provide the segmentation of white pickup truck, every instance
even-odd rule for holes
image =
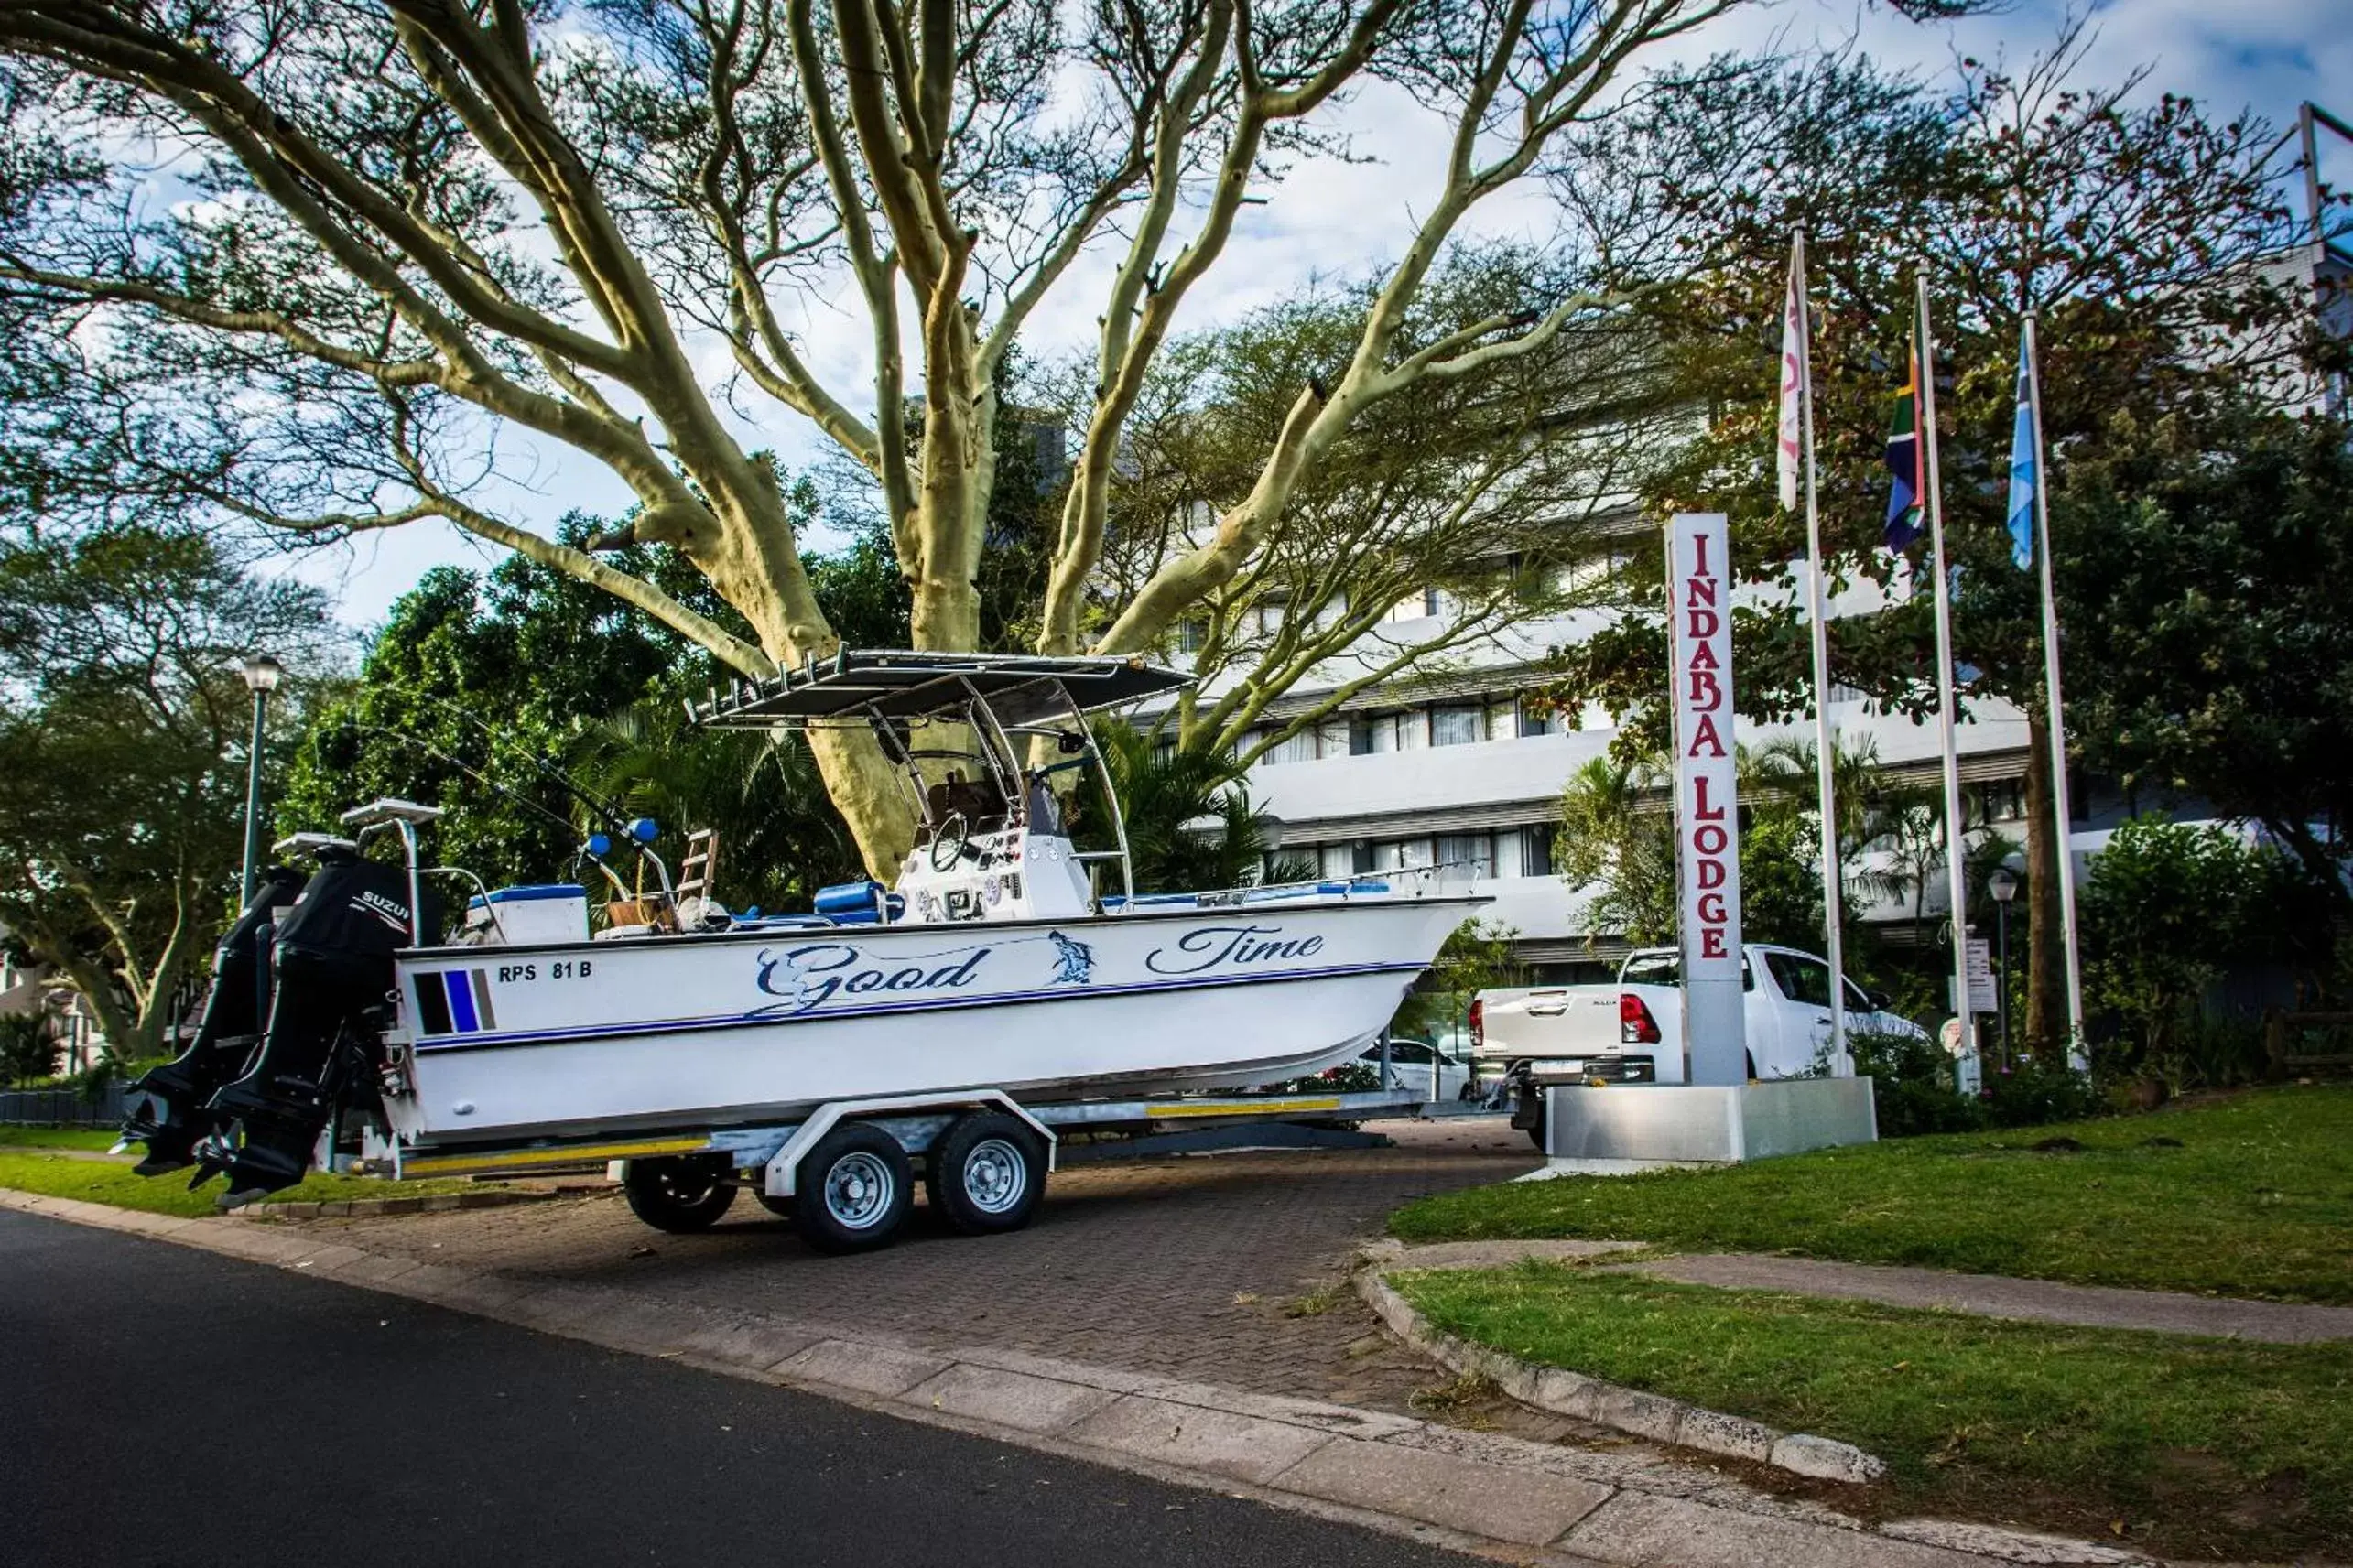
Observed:
[[[1529,1125],[1546,1086],[1588,1083],[1682,1083],[1680,955],[1675,948],[1638,949],[1624,961],[1616,983],[1483,990],[1475,997],[1469,1015],[1473,1066],[1481,1081],[1502,1080],[1521,1106],[1514,1125]],[[1829,967],[1815,954],[1755,943],[1744,947],[1742,967],[1749,1073],[1758,1078],[1799,1076],[1813,1071],[1831,1043]],[[1848,1031],[1927,1038],[1918,1025],[1885,1009],[1885,999],[1846,983]],[[1532,1126],[1541,1141],[1541,1119]]]

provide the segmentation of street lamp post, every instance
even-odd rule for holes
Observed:
[[[2007,911],[2018,890],[2020,881],[2006,866],[1997,866],[1989,877],[1988,889],[1996,904],[1997,915],[1999,964],[1997,995],[2002,1072],[2010,1071],[2011,1044],[2008,1011]]]
[[[250,902],[254,893],[259,857],[259,818],[262,746],[266,708],[269,695],[277,688],[285,673],[282,665],[266,654],[247,657],[241,665],[242,676],[253,696],[253,719],[250,746],[241,903]]]

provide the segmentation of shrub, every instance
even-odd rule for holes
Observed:
[[[59,1044],[47,1016],[38,1011],[0,1016],[0,1081],[13,1086],[46,1080],[56,1072]]]
[[[1953,1060],[1936,1043],[1903,1034],[1859,1033],[1849,1034],[1848,1043],[1857,1073],[1871,1077],[1879,1132],[1883,1139],[1973,1130],[1984,1125],[1986,1114],[1981,1104],[1958,1094]]]
[[[1985,1122],[1994,1127],[2010,1128],[2086,1119],[2101,1114],[2108,1107],[2089,1076],[2036,1058],[2027,1057],[2014,1062],[2008,1073],[1990,1071],[1985,1074],[1982,1103]]]
[[[2269,959],[2315,972],[2327,968],[2328,899],[2306,871],[2278,850],[2215,824],[2190,826],[2146,816],[2124,824],[2095,860],[2084,894],[2087,998],[2112,1019],[2116,1031],[2096,1049],[2095,1065],[2105,1077],[2159,1079],[2170,1087],[2226,1087],[2255,1076],[2262,1058],[2250,1022],[2214,1020],[2206,1013],[2206,995],[2233,962]]]

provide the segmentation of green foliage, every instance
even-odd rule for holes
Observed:
[[[862,875],[862,865],[845,829],[829,807],[808,749],[797,736],[743,730],[703,731],[688,725],[679,703],[649,698],[584,735],[573,749],[576,771],[586,784],[632,815],[651,816],[673,835],[705,827],[715,831],[721,847],[714,896],[732,910],[805,906],[819,888]]]
[[[1857,1076],[1869,1077],[1872,1086],[1879,1135],[1885,1139],[1969,1130],[1985,1125],[1981,1105],[1958,1092],[1954,1060],[1936,1042],[1910,1035],[1853,1032],[1847,1036]]]
[[[441,806],[449,813],[434,828],[436,852],[445,862],[465,866],[493,883],[543,881],[569,862],[586,827],[587,810],[563,782],[568,762],[603,719],[642,702],[674,697],[711,679],[710,660],[683,638],[593,586],[514,556],[479,578],[454,568],[435,568],[395,604],[349,691],[320,711],[304,737],[281,813],[290,827],[326,828],[352,803],[388,794]],[[613,554],[623,567],[652,577],[664,589],[687,595],[689,607],[743,630],[695,571],[666,548],[632,546]],[[560,532],[571,543],[597,531],[591,521],[574,515]]]
[[[1266,854],[1265,836],[1239,769],[1230,756],[1180,748],[1161,749],[1151,737],[1112,719],[1096,724],[1096,737],[1122,809],[1136,890],[1139,893],[1232,888],[1258,880]],[[1073,827],[1096,838],[1110,839],[1109,816],[1091,779]]]
[[[2353,1274],[2343,1267],[2343,1239],[2353,1221],[2353,1086],[2250,1090],[2222,1100],[2024,1131],[1902,1139],[1711,1169],[1497,1185],[1424,1199],[1392,1217],[1392,1232],[1412,1241],[1539,1236],[1639,1240],[1690,1249],[1770,1252],[2142,1288],[2353,1304]]]
[[[1619,934],[1637,946],[1673,941],[1676,921],[1675,851],[1672,812],[1662,808],[1654,796],[1672,786],[1664,756],[1621,757],[1613,753],[1592,759],[1573,775],[1564,793],[1555,867],[1569,888],[1594,887],[1583,922],[1590,932]]]
[[[0,1082],[13,1087],[45,1081],[56,1074],[60,1046],[46,1013],[35,1011],[0,1015]]]
[[[126,527],[81,536],[0,541],[0,643],[11,673],[0,688],[0,920],[21,947],[90,1000],[114,1051],[140,1054],[156,1047],[180,982],[235,903],[252,700],[234,666],[244,654],[273,652],[295,673],[273,702],[299,715],[317,676],[340,657],[323,599],[313,589],[258,574],[220,541],[185,531]],[[264,759],[265,785],[279,773],[283,741],[299,724],[279,719]]]
[[[2006,1073],[1987,1064],[1977,1096],[1959,1094],[1955,1062],[1934,1039],[1862,1032],[1849,1033],[1849,1042],[1858,1075],[1868,1076],[1872,1084],[1879,1135],[1884,1139],[2079,1120],[2103,1114],[2105,1105],[2092,1081],[2063,1065],[2024,1055],[2014,1060]]]
[[[2206,1076],[2192,1069],[2201,1060],[2234,1082],[2228,1046],[2221,1051],[2202,1016],[2204,996],[2233,961],[2276,956],[2293,940],[2320,900],[2299,868],[2269,846],[2250,843],[2226,827],[2142,817],[2120,827],[2094,861],[2081,901],[2087,954],[2087,1001],[2113,1014],[2118,1034],[2101,1045],[2096,1065],[2112,1075],[2150,1074],[2181,1087]]]
[[[1394,1276],[1399,1290],[1443,1329],[1523,1357],[1777,1426],[1848,1441],[1888,1461],[1887,1506],[2104,1538],[2127,1520],[2131,1548],[2147,1556],[2278,1560],[2332,1552],[2353,1526],[2353,1348],[2341,1345],[2276,1346],[2026,1323],[1755,1291],[1727,1291],[1547,1264],[1504,1270],[1414,1271]]]
[[[146,1178],[132,1173],[127,1162],[96,1161],[55,1153],[0,1152],[0,1187],[184,1217],[212,1217],[220,1189],[216,1184],[193,1191],[179,1177]],[[298,1184],[266,1195],[263,1205],[304,1201],[419,1197],[483,1190],[482,1184],[462,1178],[401,1182],[312,1173]]]
[[[1664,752],[1624,757],[1614,750],[1582,765],[1564,793],[1556,866],[1569,886],[1596,888],[1585,909],[1585,924],[1591,932],[1618,935],[1639,947],[1674,942],[1677,917],[1671,759]],[[1738,762],[1742,804],[1740,853],[1742,939],[1816,950],[1822,946],[1823,905],[1812,752],[1784,747],[1761,751],[1740,748]],[[1865,840],[1842,836],[1842,854],[1860,855]]]
[[[1437,1040],[1460,1027],[1471,997],[1480,990],[1525,985],[1525,968],[1513,955],[1519,931],[1507,925],[1480,917],[1464,922],[1448,935],[1426,974],[1408,993],[1390,1025],[1391,1033]]]
[[[1823,943],[1822,895],[1816,832],[1808,816],[1786,801],[1751,806],[1740,836],[1741,919],[1742,941],[1776,944],[1818,952]]]
[[[670,836],[659,849],[675,867],[683,832],[710,826],[721,837],[718,897],[732,907],[786,905],[855,873],[858,862],[804,746],[753,734],[699,730],[684,722],[683,703],[721,677],[709,655],[683,637],[596,588],[516,556],[481,576],[436,568],[394,606],[353,684],[320,714],[306,735],[285,807],[288,821],[322,827],[352,801],[389,794],[443,806],[449,814],[434,826],[437,855],[497,883],[548,881],[569,868],[585,834],[615,816],[652,815]],[[886,542],[865,536],[836,554],[808,558],[812,584],[845,639],[858,645],[903,645],[905,601]],[[691,566],[668,548],[631,544],[606,556],[740,634],[749,631]],[[597,532],[591,521],[573,516],[560,532],[573,541]],[[813,514],[815,492],[803,485],[787,492],[797,509]]]
[[[2286,418],[2235,399],[2131,427],[2131,438],[2076,462],[2061,504],[2071,543],[2062,593],[2098,611],[2068,622],[2068,697],[2074,732],[2087,762],[2136,789],[2202,799],[2222,816],[2259,822],[2336,903],[2309,927],[2314,938],[2296,957],[2315,979],[2326,978],[2330,931],[2348,928],[2348,837],[2327,835],[2315,825],[2353,820],[2353,626],[2340,596],[2353,574],[2353,453],[2342,421]]]

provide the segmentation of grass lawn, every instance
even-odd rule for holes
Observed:
[[[198,1191],[189,1191],[187,1172],[144,1179],[132,1173],[128,1164],[30,1152],[0,1152],[0,1187],[182,1217],[208,1216],[216,1213],[215,1200],[224,1188],[217,1179]],[[263,1200],[265,1204],[288,1201],[405,1197],[481,1190],[480,1184],[462,1179],[403,1182],[313,1173],[301,1183]]]
[[[1502,1270],[1392,1274],[1392,1284],[1441,1326],[1523,1357],[1782,1426],[1853,1442],[1888,1461],[1893,1505],[2110,1538],[2120,1524],[2130,1544],[2174,1554],[2285,1556],[2303,1550],[2339,1551],[2353,1535],[2353,1345],[2283,1346],[2011,1323],[1756,1292],[1722,1291],[1534,1262]]]
[[[0,1126],[0,1149],[14,1147],[58,1148],[102,1152],[110,1149],[119,1136],[114,1130],[45,1126]]]
[[[2353,1086],[2274,1087],[2148,1115],[1993,1133],[1906,1139],[1718,1169],[1502,1184],[1424,1199],[1392,1217],[1391,1231],[1406,1240],[1559,1237],[1646,1240],[1688,1250],[1773,1252],[2091,1283],[2321,1303],[2353,1303]]]

